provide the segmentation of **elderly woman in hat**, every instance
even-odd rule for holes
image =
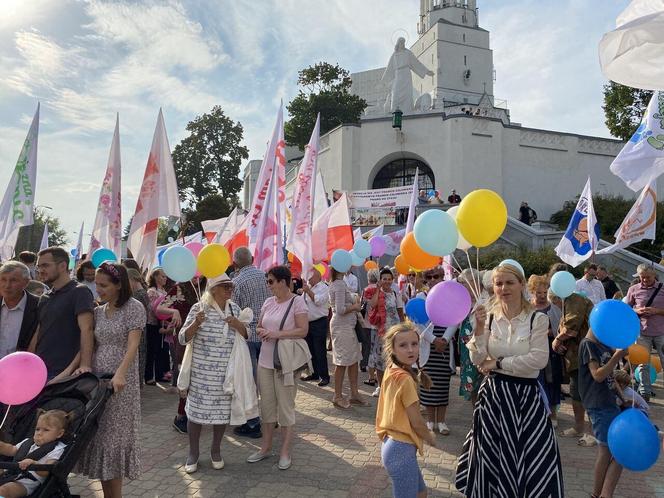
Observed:
[[[240,340],[236,336],[236,332],[246,339],[247,335],[246,327],[239,319],[241,309],[230,300],[233,289],[233,283],[225,273],[220,276],[209,279],[206,289],[199,302],[193,305],[179,334],[180,344],[191,344],[191,364],[186,366],[187,354],[183,363],[181,375],[189,375],[188,394],[185,409],[188,420],[189,453],[185,466],[185,472],[194,473],[198,467],[200,434],[203,425],[213,425],[213,438],[210,456],[212,467],[218,470],[224,467],[220,446],[225,430],[231,419],[231,403],[233,395],[225,392],[224,386],[235,341]]]

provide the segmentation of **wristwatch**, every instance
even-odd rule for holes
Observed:
[[[503,357],[499,357],[496,361],[496,369],[501,369],[501,361],[505,358]]]

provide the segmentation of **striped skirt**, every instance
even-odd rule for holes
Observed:
[[[419,392],[420,396],[420,401],[423,406],[428,406],[432,407],[441,406],[447,406],[449,402],[450,379],[452,372],[450,365],[450,350],[449,345],[442,354],[435,351],[432,345],[429,358],[422,370],[430,376],[433,384],[429,390],[427,390],[420,386]]]
[[[457,489],[467,497],[484,498],[555,498],[564,496],[563,477],[559,451],[553,427],[547,415],[536,379],[528,379],[492,373],[482,382],[473,416],[473,426],[468,434],[458,461],[455,484]]]

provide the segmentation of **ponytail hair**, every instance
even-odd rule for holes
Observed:
[[[405,322],[392,326],[386,333],[383,339],[384,344],[383,349],[384,358],[388,365],[395,365],[409,373],[413,378],[417,384],[422,386],[426,390],[431,389],[433,383],[430,377],[423,370],[419,364],[419,357],[416,364],[418,369],[415,373],[411,365],[405,365],[400,362],[394,353],[394,342],[397,335],[403,332],[415,332],[419,343],[420,338],[417,326],[408,320]]]

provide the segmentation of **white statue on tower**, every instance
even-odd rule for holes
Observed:
[[[418,60],[412,52],[405,47],[405,38],[399,37],[396,44],[394,52],[391,56],[387,67],[381,79],[384,84],[390,86],[391,90],[390,95],[385,105],[387,111],[389,106],[389,112],[394,112],[398,109],[404,113],[412,112],[413,108],[413,87],[411,71],[415,72],[419,77],[430,76],[435,74]]]

